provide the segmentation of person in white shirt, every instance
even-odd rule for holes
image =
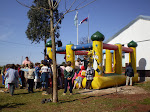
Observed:
[[[51,72],[50,69],[50,67],[49,69],[46,62],[43,62],[43,65],[40,71],[41,71],[41,78],[42,90],[46,90],[48,87],[48,82],[49,80],[48,79],[50,78],[49,73]]]

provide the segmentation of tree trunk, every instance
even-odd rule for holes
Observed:
[[[53,22],[54,24],[53,19],[54,19],[53,15],[53,11],[54,10],[50,9],[50,14],[51,18],[50,21],[50,28],[51,32],[50,30],[51,35],[52,45],[53,59],[53,102],[56,102],[54,103],[58,102],[58,95],[57,86],[57,82],[56,67],[56,51],[55,40],[54,27]]]
[[[44,52],[44,59],[46,55],[46,41],[47,39],[45,37],[44,42],[44,47],[45,45]]]

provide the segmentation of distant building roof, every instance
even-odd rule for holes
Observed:
[[[150,16],[139,15],[136,19],[132,21],[118,32],[106,41],[103,43],[107,43],[116,37],[128,28],[132,25],[137,21],[140,19],[146,20],[150,20]]]

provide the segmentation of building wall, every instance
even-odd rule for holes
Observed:
[[[137,70],[150,70],[150,41],[145,41],[142,40],[146,40],[150,39],[150,21],[148,20],[140,19],[138,20],[133,24],[129,27],[114,38],[112,40],[107,43],[110,44],[115,44],[117,43],[124,44],[126,47],[128,43],[133,40],[133,41],[137,42],[138,45],[137,49],[136,53],[137,51],[137,60],[136,67],[137,65]],[[125,57],[125,62],[128,63],[129,61],[128,54],[126,54]],[[143,42],[138,42],[139,41],[143,41]]]

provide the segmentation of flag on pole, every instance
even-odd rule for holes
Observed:
[[[82,23],[86,23],[88,21],[88,17],[86,18],[80,22],[80,26]]]
[[[77,28],[78,20],[78,12],[76,10],[76,14],[74,18],[74,24]]]

